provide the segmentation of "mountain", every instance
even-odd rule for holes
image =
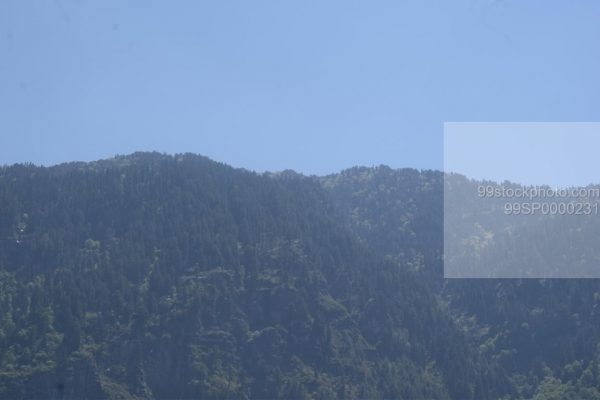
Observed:
[[[70,163],[48,168],[22,164],[0,168],[0,398],[157,398],[315,398],[487,399],[517,394],[502,365],[481,352],[478,344],[440,301],[436,288],[410,260],[421,258],[427,269],[439,255],[439,234],[427,208],[435,205],[435,196],[428,196],[416,170],[389,190],[399,194],[409,187],[424,192],[412,199],[415,212],[406,218],[400,232],[403,243],[394,243],[390,252],[382,252],[386,233],[396,234],[393,220],[370,238],[361,227],[378,208],[347,218],[347,204],[334,195],[332,182],[294,173],[258,174],[189,154],[171,156],[155,153],[138,153],[90,163]],[[372,216],[384,222],[390,215]]]
[[[306,177],[292,171],[259,174],[218,163],[194,154],[137,153],[89,163],[69,163],[47,168],[27,164],[0,167],[0,398],[221,399],[343,399],[347,398],[442,399],[600,399],[600,284],[594,279],[443,279],[443,173],[436,171],[357,167],[324,177]]]
[[[442,280],[443,222],[443,174],[437,171],[397,170],[382,166],[374,168],[358,167],[318,179],[331,196],[347,225],[360,238],[361,242],[377,250],[378,254],[411,267],[436,296],[446,311],[477,345],[483,356],[500,364],[517,391],[514,398],[559,399],[600,399],[600,282],[595,279],[455,279]],[[600,226],[596,220],[591,218],[592,223],[578,224],[589,237],[586,242],[587,246],[597,240]],[[552,244],[556,247],[568,224],[548,225],[552,229],[545,233]],[[478,220],[478,224],[490,227],[492,222]],[[524,244],[535,242],[524,237]],[[584,246],[575,243],[576,249]]]

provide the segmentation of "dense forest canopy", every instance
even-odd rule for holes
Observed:
[[[204,398],[287,398],[310,399],[377,398],[421,399],[600,398],[600,352],[597,348],[600,331],[600,285],[594,280],[444,280],[442,273],[442,172],[385,168],[354,168],[324,177],[307,177],[290,171],[259,174],[218,163],[201,156],[139,153],[90,163],[69,163],[48,168],[29,165],[0,167],[0,398]]]

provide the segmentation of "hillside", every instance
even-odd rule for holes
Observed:
[[[508,374],[518,393],[516,398],[557,399],[600,399],[600,282],[595,279],[483,279],[443,280],[441,255],[443,247],[443,176],[441,172],[407,169],[395,170],[383,166],[375,168],[353,168],[318,180],[330,194],[347,225],[365,244],[377,250],[380,255],[411,267],[436,296],[442,306],[478,345],[481,352],[487,359],[499,363]],[[565,225],[561,224],[547,232],[555,246],[563,235]],[[598,238],[599,224],[585,224],[584,233],[591,232],[587,244]],[[534,242],[526,240],[523,245]]]
[[[0,398],[156,398],[279,398],[318,399],[355,398],[448,399],[600,399],[600,284],[595,280],[476,279],[444,281],[442,271],[442,173],[435,171],[357,167],[324,177],[305,177],[292,171],[258,174],[190,154],[171,156],[154,153],[140,153],[89,163],[72,163],[46,168],[23,164],[0,168]]]
[[[259,174],[232,168],[195,155],[168,156],[155,153],[138,153],[99,162],[65,164],[48,168],[18,165],[0,168],[0,398],[380,398],[426,398],[481,399],[515,395],[514,388],[493,358],[481,354],[478,345],[439,301],[435,287],[405,261],[423,253],[427,269],[440,249],[424,239],[438,239],[434,223],[406,216],[400,241],[383,257],[384,229],[374,241],[344,217],[345,208],[322,182],[293,173]],[[413,199],[415,209],[424,210],[437,200],[426,195]],[[417,180],[406,187],[420,188],[423,182]],[[356,221],[370,221],[360,213]]]

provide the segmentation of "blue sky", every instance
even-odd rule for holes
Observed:
[[[444,141],[444,172],[458,172],[472,179],[485,179],[500,182],[507,180],[515,183],[527,185],[546,185],[558,187],[585,186],[589,184],[599,184],[598,154],[600,147],[600,123],[580,122],[514,122],[510,123],[494,122],[489,123],[479,122],[453,122],[445,124]]]
[[[443,121],[600,121],[600,1],[459,0],[453,1],[145,1],[49,1],[5,0],[0,2],[0,165],[27,161],[47,165],[74,160],[92,160],[140,150],[199,153],[230,164],[260,171],[290,168],[307,173],[324,174],[355,165],[387,164],[393,167],[442,168]]]

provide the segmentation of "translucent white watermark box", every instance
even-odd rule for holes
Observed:
[[[444,277],[449,278],[600,278],[600,123],[596,122],[517,122],[452,122],[444,124]]]

